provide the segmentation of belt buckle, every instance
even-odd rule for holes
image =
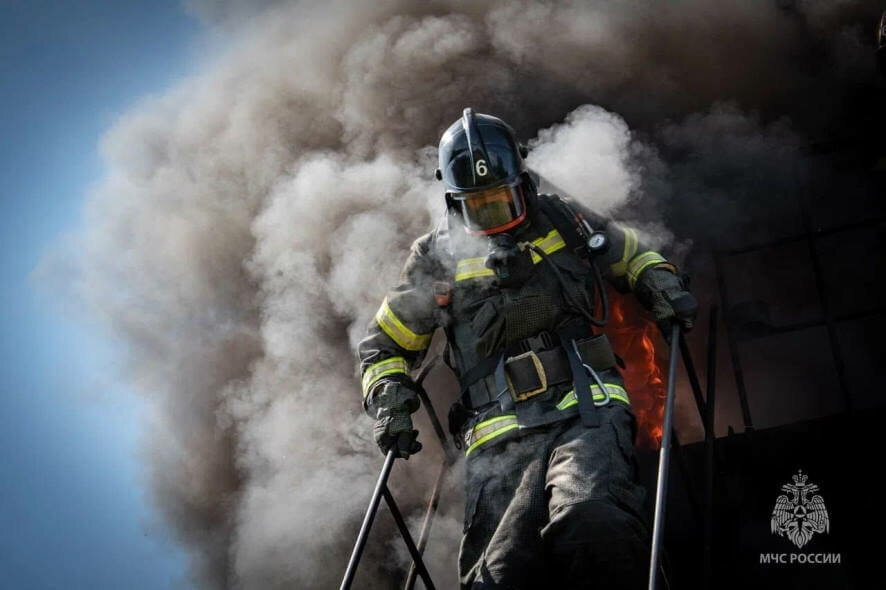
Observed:
[[[534,350],[513,357],[509,357],[505,362],[505,369],[504,374],[506,383],[511,395],[512,399],[516,402],[524,401],[547,390],[548,389],[547,378],[542,362]],[[507,370],[508,363],[521,360],[528,357],[530,358],[537,373],[540,385],[535,389],[521,393],[517,393]]]

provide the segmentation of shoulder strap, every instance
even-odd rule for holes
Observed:
[[[539,195],[538,200],[541,209],[561,235],[570,250],[579,258],[587,260],[590,256],[587,246],[588,236],[579,216],[568,204],[565,200],[557,195]]]
[[[437,262],[437,269],[440,274],[437,278],[446,285],[450,295],[454,278],[449,271],[446,264],[442,262],[441,257],[451,258],[453,254],[453,248],[448,220],[445,216],[438,223],[431,234],[431,249]],[[445,364],[449,367],[456,377],[460,379],[461,371],[459,366],[458,357],[454,348],[454,336],[447,310],[448,304],[441,307],[438,300],[438,311],[439,323],[446,336],[445,346],[441,354]]]

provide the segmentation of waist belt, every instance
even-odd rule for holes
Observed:
[[[539,351],[531,350],[504,359],[503,365],[505,382],[507,391],[515,402],[524,401],[544,392],[552,386],[573,381],[573,376],[569,358],[561,344],[552,349]],[[466,373],[466,377],[471,376],[474,380],[463,379],[463,388],[462,403],[469,409],[475,409],[496,400],[496,394],[504,395],[505,391],[491,394],[486,387],[470,389],[470,385],[493,373],[499,365],[502,355],[485,360]],[[600,334],[577,342],[578,352],[583,362],[597,371],[602,371],[616,366],[616,358],[605,334]]]

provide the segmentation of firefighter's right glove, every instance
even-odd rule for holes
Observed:
[[[420,452],[422,445],[417,441],[418,431],[413,428],[411,414],[418,409],[419,403],[415,392],[400,382],[387,382],[379,392],[372,395],[367,409],[374,414],[376,421],[373,431],[375,440],[382,453],[386,455],[390,449],[396,447],[396,453],[398,457],[408,459],[410,455]]]
[[[686,287],[686,280],[664,268],[651,268],[642,273],[638,279],[635,288],[636,296],[652,313],[659,328],[668,340],[671,326],[674,322],[679,323],[682,329],[687,332],[693,328],[698,311],[698,302]]]

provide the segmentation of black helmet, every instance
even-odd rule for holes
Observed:
[[[439,166],[436,177],[445,182],[447,205],[461,216],[469,232],[491,234],[505,231],[519,224],[526,217],[526,201],[523,185],[529,181],[524,159],[527,150],[518,143],[513,129],[502,120],[492,116],[473,113],[472,109],[465,108],[461,119],[453,123],[442,136],[439,146]]]

